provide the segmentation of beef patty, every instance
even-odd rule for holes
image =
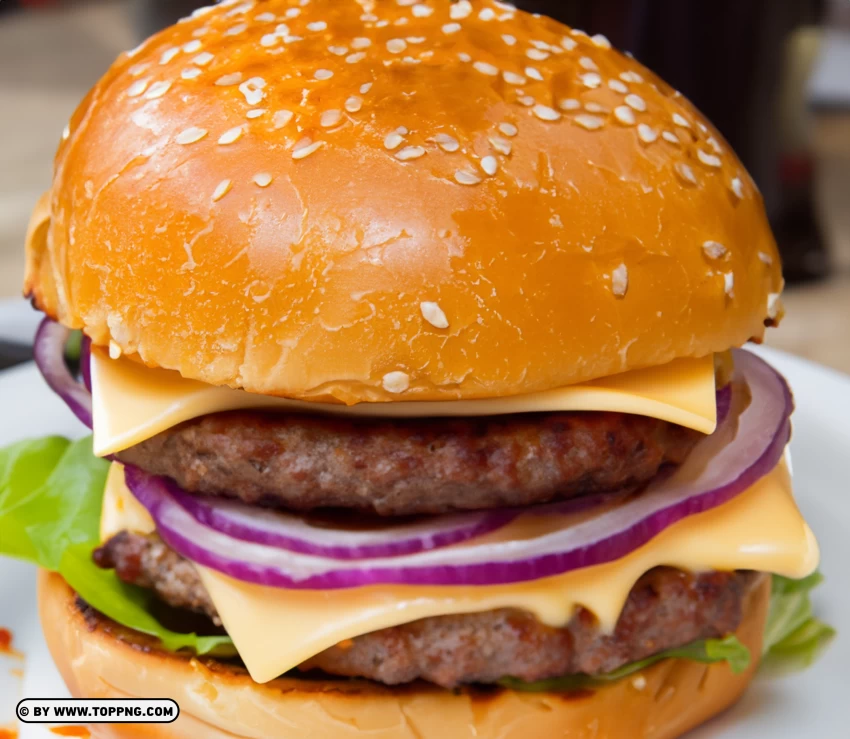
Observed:
[[[155,474],[174,478],[187,491],[238,498],[246,502],[299,510],[333,507],[370,511],[387,516],[425,514],[535,504],[587,494],[637,488],[652,479],[664,463],[681,464],[702,434],[658,419],[619,413],[597,412],[556,413],[464,419],[348,420],[328,417],[254,412],[232,412],[205,416],[176,426],[117,455],[119,459]]]
[[[449,689],[465,683],[493,683],[508,675],[532,681],[572,674],[602,674],[668,649],[679,647],[699,639],[722,637],[736,630],[742,618],[742,601],[759,574],[716,572],[694,575],[670,568],[656,568],[642,576],[632,589],[613,634],[602,633],[593,614],[581,608],[563,629],[542,624],[530,613],[513,608],[473,614],[432,617],[360,636],[327,649],[300,666],[302,670],[319,669],[333,675],[366,677],[392,686],[421,678]],[[203,613],[220,625],[216,611],[193,566],[165,545],[158,537],[121,532],[94,553],[100,567],[114,567],[120,579],[152,589],[170,605]]]

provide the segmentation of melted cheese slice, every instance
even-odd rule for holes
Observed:
[[[504,398],[457,401],[362,403],[351,406],[299,401],[260,395],[186,379],[174,371],[149,368],[127,359],[112,359],[99,348],[92,351],[94,451],[97,456],[107,456],[128,448],[184,421],[222,411],[260,408],[280,411],[322,413],[352,416],[395,417],[469,417],[547,411],[615,411],[657,418],[710,434],[716,426],[715,372],[713,355],[698,359],[679,359],[660,367],[634,371],[556,390]]]
[[[813,573],[819,562],[818,544],[794,503],[788,469],[783,461],[775,470],[743,494],[723,506],[679,522],[636,551],[617,561],[541,580],[510,585],[469,587],[397,586],[374,586],[343,590],[315,591],[278,589],[243,583],[201,566],[197,569],[226,629],[255,682],[267,682],[335,644],[363,634],[433,616],[479,612],[509,607],[531,611],[541,621],[554,627],[566,625],[579,604],[596,614],[603,628],[612,631],[634,583],[652,567],[667,565],[691,571],[744,569],[762,571],[799,579]],[[108,477],[101,531],[104,540],[125,528],[147,534],[156,528],[146,510],[135,500],[124,484],[122,466],[114,464]]]

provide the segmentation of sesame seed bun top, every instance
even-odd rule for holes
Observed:
[[[636,62],[612,49],[607,41],[491,1],[259,0],[208,7],[121,56],[75,112],[58,151],[52,192],[35,214],[29,236],[26,290],[44,311],[150,365],[179,370],[184,376],[261,393],[343,402],[490,397],[537,391],[728,348],[762,336],[765,320],[777,317],[782,281],[778,256],[756,187],[719,134],[685,99]]]

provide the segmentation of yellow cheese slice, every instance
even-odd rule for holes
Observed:
[[[748,569],[801,578],[813,573],[820,561],[817,541],[795,505],[787,466],[784,462],[749,490],[723,506],[678,522],[641,548],[618,561],[536,581],[509,585],[469,587],[381,586],[325,591],[284,590],[243,583],[201,566],[197,569],[226,629],[255,682],[267,682],[334,644],[363,634],[433,616],[478,612],[509,607],[532,611],[540,621],[555,627],[566,624],[579,604],[596,613],[604,629],[613,629],[630,590],[641,575],[656,566],[667,565],[691,571]],[[154,530],[153,521],[124,485],[122,467],[114,464],[108,478],[101,534],[105,539],[123,529],[147,533]],[[510,526],[502,534],[510,538]]]
[[[351,416],[394,417],[468,417],[544,411],[616,411],[658,418],[709,434],[716,426],[715,375],[713,355],[697,359],[678,359],[664,366],[629,372],[582,384],[544,392],[504,398],[461,401],[362,403],[351,406],[299,401],[260,395],[186,379],[177,372],[146,367],[125,358],[114,360],[99,348],[92,351],[94,451],[97,456],[107,456],[128,448],[184,421],[222,411],[258,408],[294,412],[315,412]]]

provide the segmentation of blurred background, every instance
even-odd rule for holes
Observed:
[[[769,332],[769,344],[850,373],[850,0],[713,0],[709,3],[678,0],[519,0],[518,7],[547,14],[593,33],[605,33],[616,46],[629,51],[695,102],[722,131],[761,187],[785,263],[787,317],[780,330]],[[0,356],[8,339],[25,335],[30,329],[25,304],[18,298],[23,267],[24,238],[31,207],[50,183],[52,159],[61,132],[74,107],[120,51],[134,47],[141,39],[205,3],[186,0],[0,0]]]

